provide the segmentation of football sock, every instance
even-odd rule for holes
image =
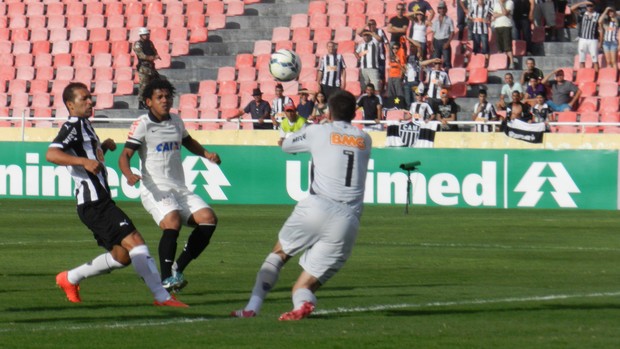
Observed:
[[[161,277],[162,281],[171,276],[172,276],[172,265],[174,262],[177,246],[177,239],[179,235],[179,231],[172,229],[165,229],[160,240],[158,248],[159,258],[160,263]]]
[[[170,298],[170,295],[162,286],[158,270],[152,257],[150,256],[148,248],[146,245],[138,245],[128,252],[135,270],[140,275],[151,291],[155,299],[160,302],[164,302]]]
[[[315,305],[316,305],[317,301],[316,297],[312,291],[306,288],[299,288],[293,293],[292,298],[294,309],[295,310],[299,309],[305,302],[309,302]]]
[[[108,273],[115,269],[122,268],[126,266],[116,261],[109,252],[100,255],[91,261],[75,268],[69,271],[67,277],[70,283],[75,285],[80,283],[80,281],[86,278]]]
[[[274,253],[270,253],[265,260],[258,272],[255,284],[249,301],[244,310],[253,310],[257,315],[267,294],[274,286],[278,279],[280,270],[284,264],[280,256]]]
[[[182,273],[192,260],[197,258],[204,250],[208,246],[216,228],[216,225],[212,224],[200,224],[192,231],[184,248],[177,261],[177,270]]]

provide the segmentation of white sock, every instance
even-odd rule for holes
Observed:
[[[124,265],[116,261],[109,252],[100,255],[91,261],[68,271],[68,278],[69,282],[75,285],[79,284],[83,279],[109,273],[113,270],[125,267]]]
[[[284,264],[280,256],[274,253],[270,253],[265,260],[258,272],[255,284],[249,301],[244,310],[253,310],[257,315],[267,294],[274,286],[278,279],[280,270]]]
[[[149,253],[148,247],[145,245],[141,245],[135,247],[128,252],[135,270],[142,278],[152,293],[155,299],[160,302],[163,302],[170,299],[170,295],[162,286],[159,273],[154,261]]]
[[[305,302],[309,302],[316,306],[317,301],[317,298],[311,290],[304,288],[300,288],[295,291],[292,296],[293,306],[294,304],[294,310],[296,310],[300,308]]]

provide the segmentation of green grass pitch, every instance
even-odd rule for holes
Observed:
[[[0,204],[0,348],[416,348],[617,348],[620,342],[620,213],[605,211],[549,210],[507,210],[410,207],[410,215],[403,214],[403,206],[366,206],[356,247],[346,266],[316,294],[319,300],[315,314],[302,322],[280,323],[277,316],[291,308],[290,288],[300,270],[295,258],[284,268],[259,317],[252,319],[229,319],[229,311],[242,307],[248,298],[258,268],[276,240],[277,232],[293,206],[246,206],[214,205],[221,222],[212,242],[204,254],[185,271],[190,284],[178,297],[192,307],[188,309],[165,309],[152,306],[152,296],[130,268],[81,282],[82,304],[70,304],[54,283],[56,273],[87,261],[102,253],[87,230],[79,221],[72,201],[2,200]],[[139,203],[120,203],[146,238],[152,254],[156,256],[159,231]],[[181,231],[180,246],[188,235],[188,227]]]

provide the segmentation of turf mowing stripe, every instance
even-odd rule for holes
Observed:
[[[495,244],[468,244],[446,243],[415,243],[393,242],[376,242],[364,243],[358,243],[358,245],[394,246],[428,247],[453,248],[478,249],[482,250],[487,249],[498,249],[517,250],[521,249],[530,250],[555,250],[578,251],[608,251],[613,252],[620,251],[620,248],[594,247],[566,246],[530,246],[526,245],[522,246],[505,245]]]
[[[604,292],[584,294],[563,294],[542,296],[520,297],[514,297],[494,299],[478,299],[463,301],[433,302],[416,304],[410,303],[378,305],[366,307],[340,308],[314,311],[313,315],[323,315],[368,312],[377,312],[394,309],[413,308],[428,308],[452,306],[481,305],[503,303],[517,303],[538,301],[539,302],[558,300],[581,298],[613,297],[620,296],[620,291],[616,292]],[[0,329],[0,333],[18,332],[23,330],[28,331],[47,331],[70,330],[111,329],[120,329],[138,327],[163,326],[182,323],[187,324],[214,321],[222,318],[211,318],[199,317],[197,318],[174,318],[169,320],[141,322],[129,322],[121,323],[115,322],[107,324],[85,325],[48,326],[9,328]],[[233,318],[229,318],[228,320],[233,320]]]

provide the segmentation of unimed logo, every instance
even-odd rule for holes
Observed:
[[[548,182],[553,189],[550,193],[558,205],[563,208],[576,208],[577,205],[570,194],[581,193],[579,189],[565,167],[559,162],[534,162],[528,169],[513,191],[524,193],[517,206],[520,207],[535,207],[546,192],[542,190],[544,185]],[[551,170],[552,175],[542,175],[547,168]]]

